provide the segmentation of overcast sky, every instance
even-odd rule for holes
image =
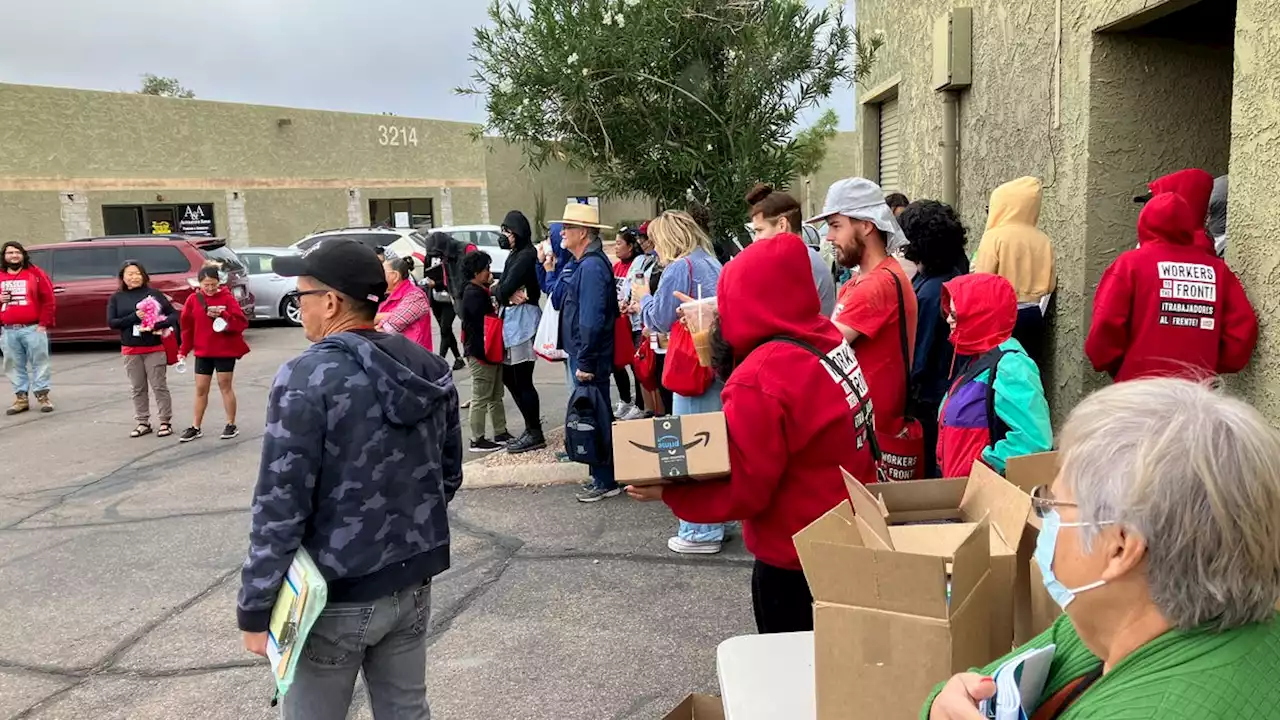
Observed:
[[[175,77],[202,99],[444,119],[483,123],[484,111],[480,98],[456,96],[451,90],[469,81],[472,28],[486,21],[487,0],[93,0],[0,0],[0,82],[111,90],[137,90],[143,72]],[[841,129],[853,129],[853,92],[847,88],[829,100],[841,117]]]

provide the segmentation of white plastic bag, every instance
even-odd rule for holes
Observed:
[[[563,350],[558,348],[559,342],[559,311],[555,309],[548,298],[542,305],[542,315],[534,339],[534,352],[543,359],[554,362],[559,362],[567,359],[567,353]]]

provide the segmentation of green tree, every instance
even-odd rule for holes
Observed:
[[[136,92],[139,94],[188,99],[195,98],[195,92],[182,86],[176,78],[159,76],[149,73],[141,75],[141,88]]]
[[[471,59],[476,67],[472,83],[458,92],[485,96],[489,129],[522,146],[528,163],[536,169],[554,158],[587,171],[602,195],[610,197],[640,194],[656,199],[662,207],[706,206],[718,242],[733,234],[742,238],[743,194],[759,180],[782,186],[817,167],[836,126],[835,113],[828,113],[813,127],[796,133],[799,115],[828,97],[837,85],[863,81],[882,42],[878,37],[864,38],[848,24],[841,0],[817,10],[801,0],[530,0],[520,3],[491,0],[490,25],[476,28]]]

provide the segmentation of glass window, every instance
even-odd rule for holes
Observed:
[[[265,272],[263,269],[264,260],[270,260],[261,254],[243,253],[237,253],[237,256],[245,267],[250,275],[259,275]],[[265,264],[269,267],[269,261]]]
[[[122,235],[136,235],[141,234],[141,209],[136,206],[104,206],[102,210],[104,222],[104,233],[109,236]]]
[[[224,267],[224,269],[229,271],[233,270],[244,269],[244,265],[233,251],[225,246],[221,246],[213,249],[202,249],[202,253],[208,260],[216,262]]]
[[[33,250],[28,252],[29,259],[31,264],[39,268],[48,274],[52,274],[52,262],[53,250]]]
[[[79,280],[109,278],[117,275],[120,262],[118,247],[72,247],[58,250],[52,277],[57,282]]]
[[[427,240],[425,236],[418,232],[413,232],[408,235],[409,239],[420,248],[425,250],[427,247]]]
[[[191,269],[191,262],[178,246],[170,245],[140,245],[121,247],[121,254],[124,260],[131,260],[140,263],[150,275],[181,274],[189,273]]]
[[[473,233],[474,238],[472,242],[481,247],[499,247],[499,234],[492,231],[478,231]]]
[[[414,198],[409,200],[411,220],[411,226],[417,229],[431,229],[434,225],[432,198]]]

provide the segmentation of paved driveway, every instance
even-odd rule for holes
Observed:
[[[266,390],[278,365],[306,346],[299,330],[270,327],[250,331],[251,352],[236,372],[242,436],[227,442],[210,435],[187,445],[151,436],[133,441],[128,387],[117,351],[105,348],[55,352],[54,414],[0,418],[4,466],[0,482],[0,718],[246,719],[275,717],[267,667],[240,650],[233,604],[248,531],[247,506],[257,471]],[[685,559],[668,554],[664,543],[675,523],[663,507],[616,499],[588,507],[572,501],[572,487],[467,489],[465,484],[452,508],[454,568],[436,580],[427,680],[436,718],[453,719],[658,718],[689,691],[715,691],[714,647],[726,637],[750,631],[749,560],[735,537],[722,556]],[[564,400],[563,372],[543,363],[537,373],[547,421],[559,422]],[[179,429],[189,423],[193,376],[170,373]],[[205,426],[221,426],[221,404],[214,395]],[[366,700],[357,693],[351,716],[369,718]],[[469,392],[465,371],[456,375],[464,398]],[[519,414],[509,405],[514,431]]]

